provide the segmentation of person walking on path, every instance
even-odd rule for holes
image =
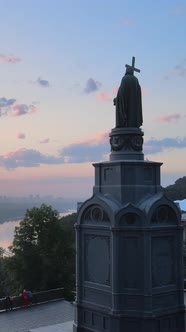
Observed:
[[[24,289],[22,293],[23,305],[25,307],[27,307],[29,302],[29,298],[28,297],[27,291]]]
[[[33,303],[33,295],[32,291],[28,290],[27,292],[29,304],[32,305]]]

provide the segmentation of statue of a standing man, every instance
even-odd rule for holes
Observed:
[[[126,65],[126,72],[122,80],[118,91],[117,96],[114,100],[114,104],[116,107],[116,127],[133,127],[138,128],[142,125],[143,121],[142,112],[141,89],[137,78],[133,75],[134,71],[140,72],[140,70],[134,67],[135,62],[135,58],[133,56],[132,62],[132,66]]]

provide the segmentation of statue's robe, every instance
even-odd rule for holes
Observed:
[[[127,73],[126,73],[124,77],[123,77],[119,88],[116,99],[116,127],[135,127],[139,128],[142,124],[143,123],[142,112],[141,91],[141,87],[140,86],[137,78],[131,74]]]

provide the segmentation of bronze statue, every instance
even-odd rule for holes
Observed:
[[[116,107],[116,127],[133,127],[138,128],[142,125],[143,121],[142,114],[141,89],[137,78],[133,75],[134,71],[140,72],[140,70],[134,67],[135,62],[135,58],[133,56],[132,61],[132,66],[126,64],[126,72],[121,82],[116,98],[114,98],[114,104]]]

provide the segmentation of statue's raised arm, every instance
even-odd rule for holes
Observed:
[[[134,71],[139,72],[141,71],[135,67],[135,56],[132,59],[132,66],[126,64],[126,72],[121,82],[116,98],[114,98],[114,104],[116,107],[116,127],[133,127],[138,128],[142,126],[143,120],[142,112],[141,89],[138,80],[134,75]]]

